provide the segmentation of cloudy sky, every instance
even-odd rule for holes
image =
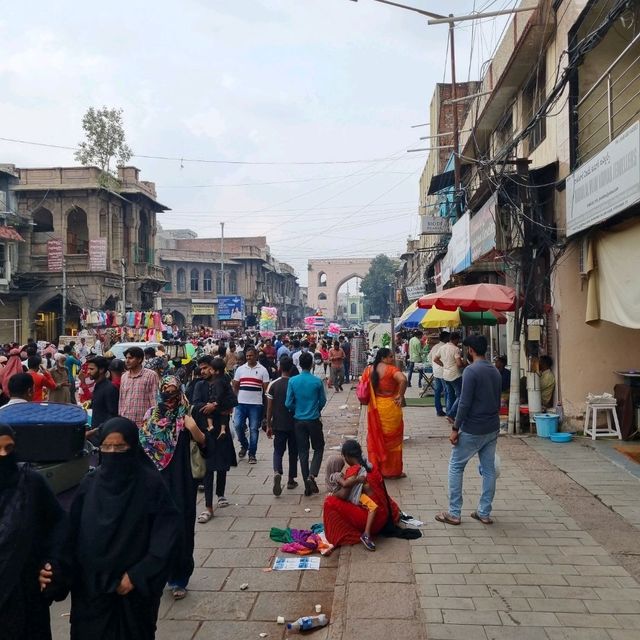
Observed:
[[[131,161],[142,170],[142,178],[157,183],[159,200],[173,209],[159,218],[165,228],[192,228],[202,236],[218,236],[222,220],[227,236],[266,235],[275,256],[294,265],[305,285],[307,258],[398,254],[418,228],[418,179],[427,154],[406,152],[425,145],[417,140],[429,130],[410,127],[428,121],[428,107],[435,84],[448,77],[446,26],[428,26],[422,16],[367,0],[196,0],[139,2],[80,3],[69,0],[6,3],[0,15],[0,38],[4,46],[0,64],[0,137],[69,146],[82,140],[81,119],[88,106],[122,107],[128,140],[136,155]],[[503,26],[497,19],[463,24],[457,30],[458,80],[477,79],[482,63],[491,55]],[[0,161],[23,166],[57,166],[74,164],[72,151],[0,141]],[[516,4],[515,0],[414,0],[413,6],[443,14],[499,9]],[[167,161],[139,156],[164,156]]]

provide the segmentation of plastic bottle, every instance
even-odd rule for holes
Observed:
[[[287,629],[294,632],[305,631],[326,626],[328,623],[328,618],[324,613],[316,616],[308,616],[302,617],[295,621],[287,624]]]

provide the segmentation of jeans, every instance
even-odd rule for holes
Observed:
[[[344,361],[344,378],[345,382],[349,382],[350,378],[350,363],[349,356],[347,356]]]
[[[297,475],[297,468],[298,452],[295,431],[274,431],[274,439],[273,468],[274,472],[283,475],[283,459],[285,450],[288,450],[288,477],[290,481],[295,479]]]
[[[234,414],[234,425],[237,437],[241,447],[248,451],[250,457],[256,457],[259,432],[263,413],[263,404],[238,404],[235,409]],[[249,432],[250,438],[248,443],[246,435],[246,422],[247,418],[249,422]]]
[[[478,515],[485,518],[490,516],[496,487],[495,466],[495,458],[498,435],[497,431],[482,435],[469,434],[460,430],[457,444],[453,447],[449,463],[448,475],[449,493],[449,514],[457,518],[460,518],[463,501],[462,489],[464,469],[471,458],[477,453],[482,467],[482,490],[477,510]]]
[[[296,438],[301,473],[304,481],[310,476],[317,477],[320,471],[323,455],[325,443],[323,433],[323,427],[322,423],[319,419],[311,421],[300,421],[296,420],[294,430]],[[313,449],[313,457],[309,468],[309,458],[310,444]]]
[[[408,364],[407,374],[406,374],[408,381],[408,387],[411,387],[411,381],[415,366],[416,363],[413,361],[409,361]],[[421,377],[419,372],[419,387],[421,387]]]
[[[446,396],[446,412],[448,416],[456,418],[455,417],[457,411],[458,403],[462,388],[462,376],[452,381],[444,381],[445,383],[447,395]]]
[[[434,377],[433,382],[434,397],[436,413],[441,415],[444,411],[442,404],[442,396],[444,393],[445,404],[445,408],[447,404],[448,393],[447,388],[443,379]]]
[[[216,475],[216,489],[215,493],[218,498],[224,496],[226,487],[226,481],[227,471],[208,471],[205,475],[203,481],[205,497],[205,506],[209,508],[213,507],[213,494],[214,472]]]

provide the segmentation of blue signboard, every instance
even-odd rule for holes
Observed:
[[[218,320],[244,320],[244,298],[240,296],[218,296]]]

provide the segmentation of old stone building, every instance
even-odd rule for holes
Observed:
[[[80,309],[120,309],[153,310],[157,293],[164,285],[164,272],[155,263],[156,213],[169,209],[158,202],[154,183],[140,180],[137,167],[119,168],[118,180],[105,181],[104,176],[97,167],[15,169],[19,181],[11,187],[15,194],[18,215],[31,221],[24,233],[24,245],[19,252],[17,270],[12,279],[13,292],[27,300],[20,309],[23,334],[49,340],[77,329]],[[63,279],[66,281],[66,326],[62,326]]]
[[[244,299],[244,311],[250,325],[263,305],[277,307],[281,326],[289,326],[301,320],[304,311],[296,275],[291,266],[278,260],[272,256],[265,236],[224,238],[224,244],[220,238],[198,238],[194,230],[162,230],[158,235],[159,262],[164,271],[166,282],[162,295],[164,311],[171,312],[178,325],[225,326],[219,322],[218,295],[239,296]]]

